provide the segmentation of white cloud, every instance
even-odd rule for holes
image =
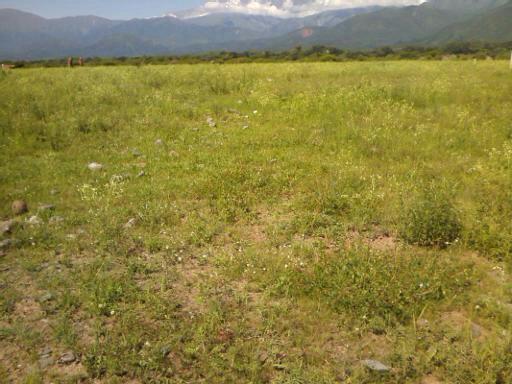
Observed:
[[[201,8],[202,12],[210,13],[219,12],[236,12],[254,14],[272,15],[280,17],[301,16],[305,16],[328,10],[369,6],[376,5],[385,6],[416,5],[424,2],[424,0],[207,0]]]

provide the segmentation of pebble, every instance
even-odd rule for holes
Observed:
[[[12,213],[16,216],[18,216],[28,212],[28,206],[26,202],[22,200],[17,200],[13,202],[11,208],[12,209]]]
[[[362,361],[362,364],[369,369],[376,372],[388,372],[392,369],[379,361],[375,360],[368,359]]]
[[[92,171],[97,171],[103,169],[103,165],[99,163],[93,162],[89,164],[88,163],[88,168]]]
[[[16,224],[17,223],[13,220],[9,220],[0,223],[0,235],[11,233],[14,228]]]
[[[44,303],[52,300],[54,296],[49,292],[46,293],[39,297],[39,302]]]
[[[52,365],[53,365],[54,361],[51,355],[52,355],[52,349],[49,347],[45,347],[39,354],[39,365],[41,369],[45,369]]]
[[[54,216],[49,219],[49,224],[58,224],[64,222],[64,218],[60,216]]]
[[[132,152],[131,150],[133,156],[136,157],[141,157],[143,155],[139,150],[135,148],[136,149],[132,149]]]
[[[43,204],[39,206],[38,210],[41,211],[51,211],[55,210],[55,205],[49,204]]]
[[[125,229],[129,229],[135,226],[136,222],[136,219],[135,218],[131,218],[124,226]]]
[[[164,144],[163,140],[162,139],[158,139],[155,141],[155,145],[160,146]]]
[[[0,242],[0,250],[4,250],[9,248],[15,245],[20,241],[12,239],[11,239],[7,239]]]
[[[66,352],[60,356],[58,360],[59,364],[66,364],[64,365],[70,364],[76,361],[77,359],[74,353],[72,352]]]
[[[142,171],[138,173],[137,178],[140,178],[145,176],[146,175],[145,171]]]
[[[28,224],[33,225],[39,225],[43,224],[43,221],[37,216],[31,216],[27,221]]]
[[[216,123],[212,117],[208,117],[206,121],[208,125],[212,128],[216,127],[217,124]]]

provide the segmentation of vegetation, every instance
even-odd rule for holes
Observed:
[[[151,66],[16,69],[0,76],[0,218],[16,220],[11,229],[0,234],[0,382],[39,383],[457,383],[491,384],[512,382],[512,124],[512,77],[506,61],[378,61],[374,62]],[[30,211],[14,218],[10,205],[23,198]],[[377,360],[391,369],[373,372],[367,359]]]
[[[508,59],[512,48],[512,42],[499,44],[468,42],[453,42],[443,46],[429,47],[422,46],[384,47],[372,50],[362,51],[346,50],[323,46],[315,46],[308,48],[298,46],[291,50],[278,52],[266,51],[225,52],[208,52],[210,53],[170,56],[116,57],[93,57],[85,59],[87,66],[148,65],[213,63],[224,64],[288,62],[292,61],[305,62],[337,62],[370,61],[425,60],[475,60]],[[27,61],[7,61],[19,68],[26,67],[63,67],[67,65],[67,58],[59,59]]]

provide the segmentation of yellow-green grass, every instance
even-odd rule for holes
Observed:
[[[512,383],[512,286],[510,276],[512,245],[512,74],[506,62],[380,62],[362,63],[214,65],[18,70],[0,76],[0,218],[12,219],[11,202],[25,199],[31,209],[3,239],[16,239],[0,256],[0,382],[59,383]],[[392,368],[386,373],[372,372],[361,363],[366,359],[376,359]],[[57,363],[63,352],[73,352],[78,360],[68,365]],[[100,171],[87,169],[92,161],[104,165]],[[54,204],[56,210],[37,210],[41,204]],[[40,217],[42,224],[26,223],[33,216]],[[46,364],[44,349],[53,350]]]

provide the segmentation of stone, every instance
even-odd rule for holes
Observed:
[[[124,226],[125,229],[129,229],[134,227],[136,223],[136,219],[135,218],[131,218]]]
[[[217,124],[216,123],[212,117],[208,117],[206,121],[208,125],[212,128],[215,128]]]
[[[155,141],[155,145],[160,146],[162,146],[164,143],[162,139],[158,139]]]
[[[0,242],[0,250],[5,250],[12,247],[18,243],[20,242],[17,240],[11,239],[7,239]]]
[[[46,302],[50,301],[55,297],[49,292],[46,293],[39,297],[39,302],[43,303]]]
[[[28,206],[26,202],[22,200],[17,200],[13,202],[11,208],[12,209],[12,213],[16,216],[18,216],[28,212],[29,211]]]
[[[49,204],[43,204],[38,207],[39,212],[40,211],[51,211],[55,210],[55,205]]]
[[[145,171],[141,171],[137,174],[137,178],[140,178],[145,176],[146,175]]]
[[[54,216],[49,219],[49,224],[53,225],[58,224],[64,222],[64,218],[60,216]]]
[[[17,223],[13,220],[9,220],[0,223],[0,235],[2,235],[7,234],[12,232],[16,224]]]
[[[27,221],[28,224],[31,225],[37,226],[43,224],[43,222],[39,217],[34,215],[35,216],[31,216]]]
[[[137,149],[135,147],[133,150],[132,148],[132,152],[131,150],[133,156],[136,157],[140,157],[144,155]]]
[[[89,164],[88,165],[89,170],[94,171],[98,171],[103,169],[103,165],[99,163],[93,162]]]
[[[52,357],[52,349],[48,346],[47,345],[39,354],[39,365],[42,370],[46,369],[54,363],[54,359]]]
[[[72,363],[76,361],[77,360],[76,355],[72,352],[66,352],[60,356],[58,360],[59,365],[60,364],[67,365]]]
[[[364,366],[372,371],[385,373],[383,372],[388,372],[392,369],[379,361],[375,360],[367,359],[368,360],[363,360],[362,363]]]
[[[51,195],[55,195],[59,194],[59,191],[56,189],[52,189],[50,192]]]

